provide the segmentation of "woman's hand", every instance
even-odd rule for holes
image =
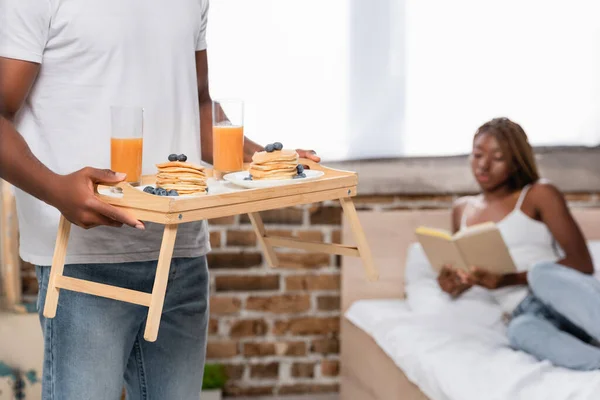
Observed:
[[[450,266],[444,266],[440,272],[437,279],[440,287],[443,291],[447,293],[453,298],[457,297],[467,290],[473,286],[465,279],[460,276],[458,271],[454,269]]]
[[[484,269],[477,267],[471,267],[468,273],[463,271],[457,271],[462,281],[470,284],[480,286],[489,289],[496,289],[502,287],[505,279],[505,275],[496,274],[488,271]]]

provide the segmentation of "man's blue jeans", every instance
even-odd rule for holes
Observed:
[[[600,348],[590,343],[600,341],[600,283],[595,277],[555,263],[543,263],[535,266],[528,272],[528,282],[532,293],[515,309],[512,319],[508,326],[508,336],[513,348],[527,352],[542,360],[550,360],[554,365],[577,370],[600,370]]]
[[[184,400],[199,399],[201,389],[207,336],[209,279],[206,258],[173,259],[171,267],[157,342],[145,342],[143,335],[148,308],[104,298],[61,289],[56,317],[48,320],[42,316],[50,271],[50,267],[37,267],[39,287],[38,308],[43,331],[45,348],[42,387],[44,400],[118,400],[125,385],[128,399],[135,400],[148,399],[152,400],[173,399]],[[151,293],[157,262],[138,263],[69,265],[65,266],[64,275]]]

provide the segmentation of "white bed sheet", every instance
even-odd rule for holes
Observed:
[[[411,381],[418,385],[423,392],[433,400],[600,400],[600,371],[586,372],[573,371],[553,366],[548,362],[540,362],[528,354],[512,350],[508,345],[504,327],[500,320],[492,324],[488,314],[483,321],[466,320],[464,312],[456,312],[450,308],[440,315],[418,314],[411,311],[404,300],[362,300],[353,304],[345,314],[346,318],[370,335]],[[486,305],[482,305],[479,311],[484,313]],[[498,310],[487,310],[500,316]]]
[[[348,310],[345,315],[350,321],[370,335],[411,381],[415,383],[431,400],[600,400],[600,371],[582,372],[556,367],[547,361],[541,362],[526,353],[512,350],[509,346],[501,310],[485,290],[473,289],[453,302],[440,289],[422,251],[419,246],[413,246],[409,251],[406,275],[408,300],[363,300],[355,302]],[[600,280],[600,241],[588,242],[596,269],[596,275]]]

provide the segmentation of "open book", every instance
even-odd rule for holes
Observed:
[[[439,272],[444,265],[450,265],[455,268],[467,270],[473,266],[479,267],[498,274],[512,273],[517,271],[513,260],[497,226],[492,222],[487,222],[469,227],[460,231],[453,235],[447,231],[433,228],[423,227],[416,228],[416,236],[434,270]]]

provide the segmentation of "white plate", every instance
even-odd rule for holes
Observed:
[[[162,197],[166,197],[174,199],[180,198],[193,197],[197,197],[201,195],[195,194],[181,194],[177,196],[160,196]],[[145,184],[147,185],[136,186],[135,189],[136,189],[143,192],[145,187],[150,186],[154,188],[156,188],[156,185],[152,184]]]
[[[103,188],[98,190],[98,193],[105,196],[116,198],[122,198],[124,193],[120,192],[115,192],[110,189],[112,188]],[[199,195],[187,194],[186,195],[172,196],[161,196],[163,197],[167,197],[171,199],[183,198],[192,197],[196,197]],[[136,186],[133,188],[142,192],[146,186],[156,187],[152,184],[149,185],[146,185]]]
[[[303,178],[274,180],[243,180],[250,175],[248,171],[243,171],[227,174],[223,178],[224,180],[246,188],[262,188],[280,186],[292,184],[297,184],[317,179],[324,175],[324,171],[310,170],[303,170],[307,177]]]

